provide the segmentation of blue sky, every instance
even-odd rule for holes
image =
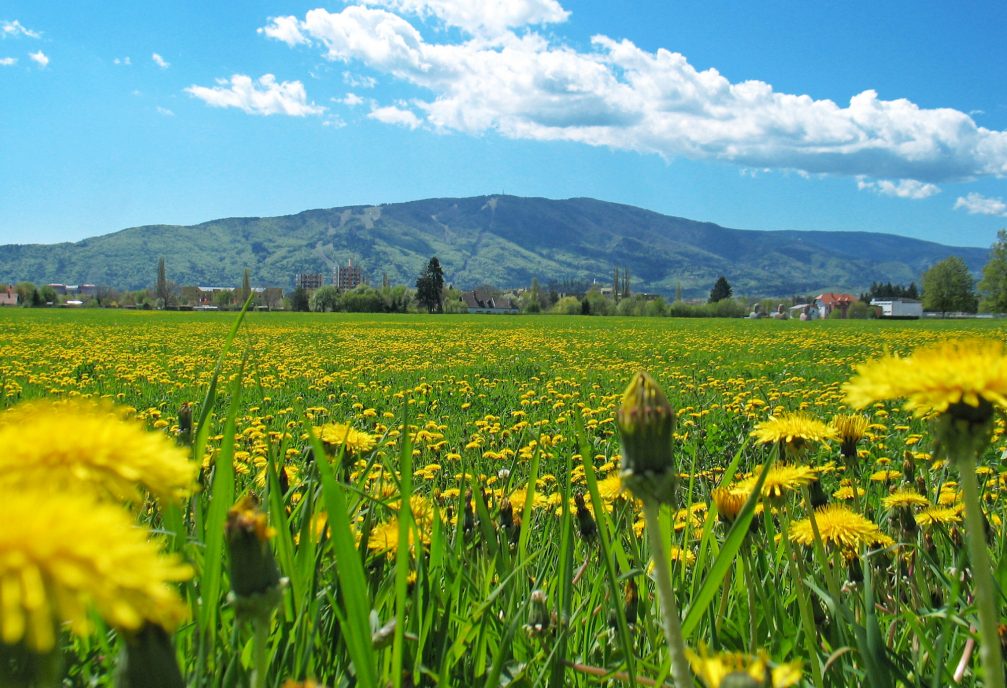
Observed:
[[[72,241],[142,224],[193,224],[220,217],[282,215],[313,208],[500,193],[557,198],[587,196],[737,228],[882,231],[955,245],[989,246],[1007,223],[1007,2],[846,2],[842,3],[610,0],[367,0],[325,3],[275,0],[67,3],[38,0],[7,0],[0,11],[0,244]]]

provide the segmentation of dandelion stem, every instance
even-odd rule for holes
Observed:
[[[824,685],[818,650],[817,636],[817,629],[811,609],[810,598],[807,588],[803,580],[803,566],[793,549],[789,538],[790,524],[787,507],[780,510],[782,520],[781,537],[794,584],[801,620],[804,640],[815,688],[820,688]]]
[[[742,548],[742,556],[743,576],[747,590],[749,613],[749,652],[754,655],[757,649],[757,621],[756,614],[757,606],[755,591],[756,587],[752,569],[751,556],[749,548],[746,543]]]
[[[673,587],[671,581],[668,552],[661,535],[659,519],[660,503],[648,498],[644,503],[645,520],[654,568],[658,592],[661,598],[663,615],[663,627],[670,654],[674,684],[679,688],[690,688],[693,684],[693,680],[689,667],[681,627],[678,608]]]
[[[965,533],[972,573],[974,593],[979,619],[980,657],[983,668],[984,685],[990,688],[1004,688],[1004,670],[998,631],[999,615],[994,594],[994,581],[985,541],[985,529],[981,510],[975,459],[970,456],[958,458],[958,464],[963,495],[966,526]]]
[[[256,616],[253,620],[254,639],[253,640],[253,659],[254,663],[251,684],[252,688],[265,688],[267,681],[267,657],[266,646],[268,641],[269,625],[268,618],[263,618]]]

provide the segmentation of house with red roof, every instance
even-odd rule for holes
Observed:
[[[844,293],[834,293],[830,292],[821,294],[815,298],[815,304],[819,311],[821,318],[828,318],[832,312],[838,310],[841,314],[839,317],[846,319],[849,307],[858,299],[855,296]]]

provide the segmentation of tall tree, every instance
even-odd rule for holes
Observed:
[[[721,275],[711,290],[709,298],[709,303],[715,303],[732,296],[732,289],[725,277]]]
[[[170,290],[166,276],[165,260],[162,256],[158,262],[155,295],[158,300],[162,308],[169,306]]]
[[[243,275],[242,284],[239,294],[239,305],[244,305],[251,293],[250,276],[249,269],[245,268]]]
[[[977,310],[977,299],[974,288],[975,282],[963,259],[955,255],[937,263],[925,272],[922,277],[923,300],[923,309],[930,311],[937,311],[945,315],[949,312],[957,311],[973,313]]]
[[[1007,313],[1007,228],[998,230],[997,240],[991,247],[990,257],[983,269],[982,277],[978,286],[980,296],[979,311],[986,313]]]
[[[305,312],[310,310],[308,292],[302,286],[298,286],[293,292],[290,297],[292,310],[300,312]]]
[[[433,256],[416,280],[416,300],[419,305],[427,309],[429,313],[443,313],[443,294],[444,282],[443,271],[437,257]]]

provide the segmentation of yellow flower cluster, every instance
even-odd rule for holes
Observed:
[[[36,653],[53,652],[61,626],[65,623],[76,633],[88,633],[92,610],[115,628],[133,631],[150,622],[171,630],[186,614],[186,608],[172,583],[189,579],[193,570],[176,555],[164,556],[148,531],[137,526],[122,500],[142,505],[145,491],[169,501],[190,493],[196,468],[165,436],[148,432],[110,407],[78,400],[67,402],[37,402],[18,406],[0,416],[0,521],[6,525],[0,529],[0,643],[23,646]]]

